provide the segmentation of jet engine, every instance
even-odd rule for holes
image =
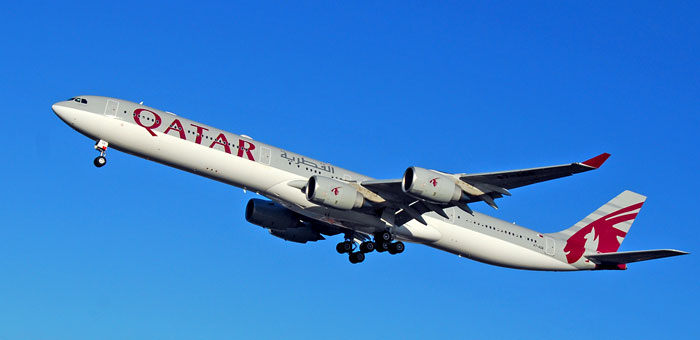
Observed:
[[[312,176],[309,180],[306,186],[306,198],[311,202],[321,205],[343,210],[350,210],[356,208],[362,207],[364,203],[364,197],[353,187],[347,183],[326,177],[320,176]]]
[[[311,241],[317,241],[326,239],[322,235],[314,231],[310,225],[305,224],[305,226],[303,227],[288,229],[284,231],[280,231],[270,230],[270,234],[276,237],[281,238],[285,240],[300,243],[305,243]]]
[[[439,172],[418,167],[409,167],[405,172],[402,181],[402,190],[407,193],[417,198],[436,203],[446,203],[458,201],[465,195],[457,184],[455,179]]]
[[[274,202],[260,199],[251,199],[246,206],[245,217],[248,222],[260,226],[269,230],[272,235],[292,242],[305,243],[309,241],[314,241],[323,240],[324,238],[311,223],[302,221],[297,214],[282,206]]]

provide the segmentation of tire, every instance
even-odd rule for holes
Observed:
[[[365,260],[365,256],[364,253],[360,252],[353,252],[349,254],[349,261],[353,264],[355,264],[363,262]]]
[[[374,251],[375,247],[374,243],[372,242],[363,242],[360,246],[360,251],[364,253],[368,253]]]
[[[106,163],[106,158],[102,156],[99,156],[95,158],[93,162],[94,165],[99,168],[100,167],[104,166]]]
[[[349,241],[344,241],[343,243],[342,241],[343,248],[345,253],[350,253],[352,250],[353,246],[353,242]]]
[[[384,252],[390,249],[389,248],[390,243],[387,241],[377,241],[379,242],[375,242],[374,247],[375,245],[375,250],[379,252]]]
[[[385,241],[389,241],[393,238],[392,237],[391,233],[387,232],[388,231],[383,231],[378,234],[380,240]]]
[[[344,241],[339,243],[336,245],[336,251],[341,254],[346,253],[350,253],[352,249],[352,243],[348,241]]]
[[[401,253],[405,250],[405,246],[403,242],[397,241],[399,242],[394,243],[394,247],[397,254]]]
[[[405,249],[405,245],[402,242],[398,241],[400,242],[396,242],[389,245],[389,253],[393,255],[396,254],[402,253]]]

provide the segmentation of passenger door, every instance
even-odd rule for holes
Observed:
[[[555,247],[556,245],[555,240],[549,237],[545,237],[546,245],[545,249],[545,253],[548,255],[554,256],[555,254]]]
[[[107,103],[105,109],[105,113],[104,111],[105,116],[114,118],[117,117],[119,102],[114,100],[107,100]]]

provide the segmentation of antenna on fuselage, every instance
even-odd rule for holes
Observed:
[[[139,105],[143,105],[143,101],[142,100],[139,104]]]

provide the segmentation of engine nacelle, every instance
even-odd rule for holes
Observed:
[[[297,228],[293,228],[282,231],[270,230],[270,234],[276,237],[281,238],[285,240],[300,243],[305,243],[311,241],[317,241],[326,239],[319,233],[314,231],[311,226],[305,224],[305,226]]]
[[[312,176],[309,180],[306,186],[306,198],[311,202],[321,205],[343,210],[349,210],[363,206],[364,202],[364,197],[353,187],[347,183],[326,177],[320,176]]]
[[[430,170],[418,167],[409,167],[405,172],[402,181],[402,190],[407,193],[417,198],[437,203],[446,203],[458,201],[463,197],[463,193],[459,186],[456,185],[455,179],[433,170]]]
[[[269,230],[272,235],[292,242],[305,243],[309,241],[314,241],[323,240],[324,238],[311,223],[301,221],[298,215],[275,202],[259,199],[251,199],[246,206],[245,217],[248,222],[260,226]]]
[[[251,223],[271,230],[283,231],[292,228],[297,228],[301,222],[299,218],[295,213],[284,207],[274,202],[260,199],[251,199],[246,206],[245,215],[246,220]]]

